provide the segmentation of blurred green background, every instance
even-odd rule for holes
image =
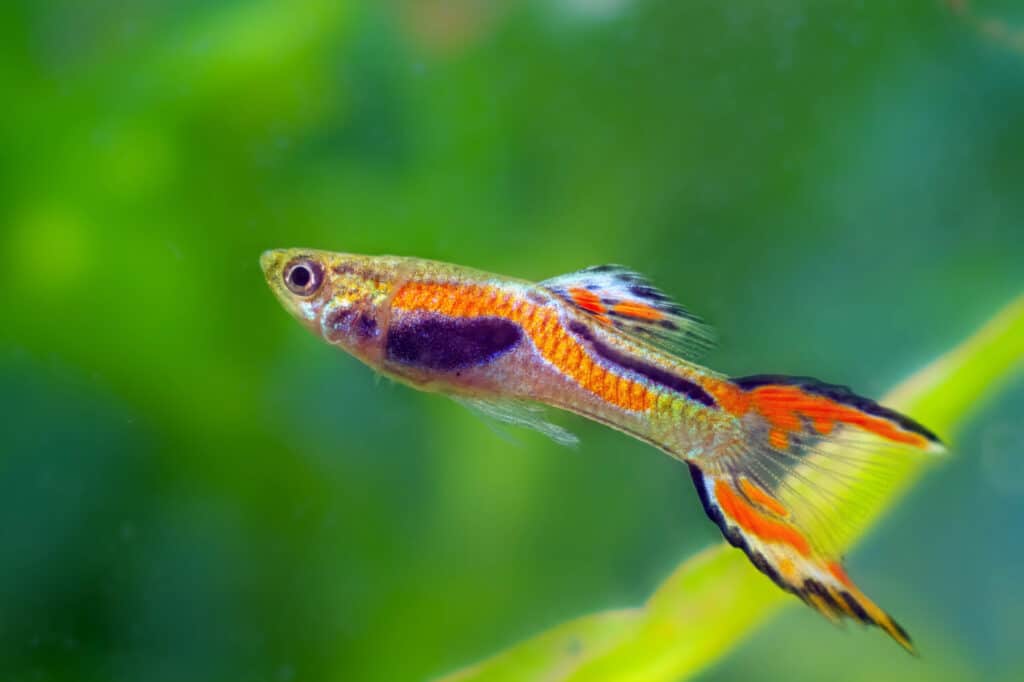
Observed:
[[[306,333],[280,307],[263,283],[256,259],[264,248],[296,246],[429,257],[536,280],[606,261],[638,268],[718,327],[723,342],[707,362],[731,374],[774,372],[816,375],[875,396],[967,335],[1024,286],[1024,56],[936,2],[647,0],[264,2],[9,0],[0,6],[0,302],[0,680],[418,681],[454,669],[577,614],[640,603],[679,561],[721,538],[700,508],[684,467],[622,435],[571,417],[560,419],[584,439],[578,451],[563,450],[534,434],[500,432],[448,401],[392,385]],[[913,660],[878,632],[833,628],[807,609],[790,608],[700,679],[875,680],[1018,680],[1024,678],[1024,383],[1019,378],[975,415],[955,449],[850,558],[852,575],[914,634],[924,658]],[[1024,6],[991,0],[974,8],[1024,28]]]

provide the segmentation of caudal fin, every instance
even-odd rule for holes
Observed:
[[[923,425],[904,415],[857,394],[847,387],[823,382],[807,377],[794,377],[778,375],[754,375],[733,380],[733,385],[741,390],[748,407],[758,412],[767,422],[770,427],[769,437],[776,439],[780,444],[794,436],[799,440],[808,438],[830,436],[837,427],[851,432],[874,436],[891,443],[929,452],[943,452],[944,448],[938,437]]]
[[[783,589],[794,594],[834,622],[846,617],[882,628],[908,651],[914,652],[908,633],[852,583],[841,565],[841,552],[857,514],[870,513],[870,494],[885,484],[886,474],[905,461],[899,452],[877,453],[877,445],[928,452],[942,451],[940,440],[930,431],[907,417],[844,388],[803,377],[763,375],[734,379],[715,393],[719,404],[739,419],[744,436],[726,450],[691,463],[691,473],[706,512],[731,544],[743,550],[757,567]]]

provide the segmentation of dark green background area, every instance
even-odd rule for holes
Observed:
[[[0,6],[0,303],[0,680],[415,681],[453,669],[575,615],[640,603],[680,560],[721,538],[702,512],[683,466],[615,432],[568,416],[558,420],[583,438],[577,451],[560,449],[536,434],[497,430],[449,401],[390,384],[303,331],[274,301],[257,266],[263,248],[296,246],[429,257],[536,280],[607,261],[636,267],[718,327],[722,341],[707,362],[725,373],[808,373],[876,396],[963,338],[1022,289],[1024,268],[1024,55],[988,40],[937,2],[581,0],[510,1],[258,2],[20,0]],[[805,609],[789,609],[701,679],[1010,680],[1024,676],[1024,426],[1024,387],[1019,379],[975,416],[954,450],[850,558],[853,576],[915,635],[924,657],[912,660],[877,632],[840,631]],[[1020,5],[992,2],[979,7],[1024,27]]]

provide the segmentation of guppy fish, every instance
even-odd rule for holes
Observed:
[[[310,330],[385,375],[415,388],[446,394],[499,419],[537,428],[560,442],[573,441],[569,433],[543,420],[535,406],[544,404],[576,413],[623,431],[688,464],[700,501],[729,543],[741,549],[762,573],[834,622],[846,617],[880,627],[910,652],[914,652],[908,633],[854,585],[840,564],[843,526],[857,510],[839,492],[852,482],[884,474],[885,458],[868,457],[864,447],[874,441],[933,453],[943,450],[938,438],[921,424],[842,387],[803,377],[768,375],[728,378],[692,361],[712,342],[708,328],[638,274],[616,265],[592,267],[537,284],[428,260],[389,256],[373,257],[303,249],[265,251],[260,261],[267,281],[286,309]]]

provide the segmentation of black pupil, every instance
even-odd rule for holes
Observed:
[[[294,268],[289,275],[290,280],[292,284],[300,288],[305,288],[310,282],[312,278],[312,274],[308,268],[300,265]]]

